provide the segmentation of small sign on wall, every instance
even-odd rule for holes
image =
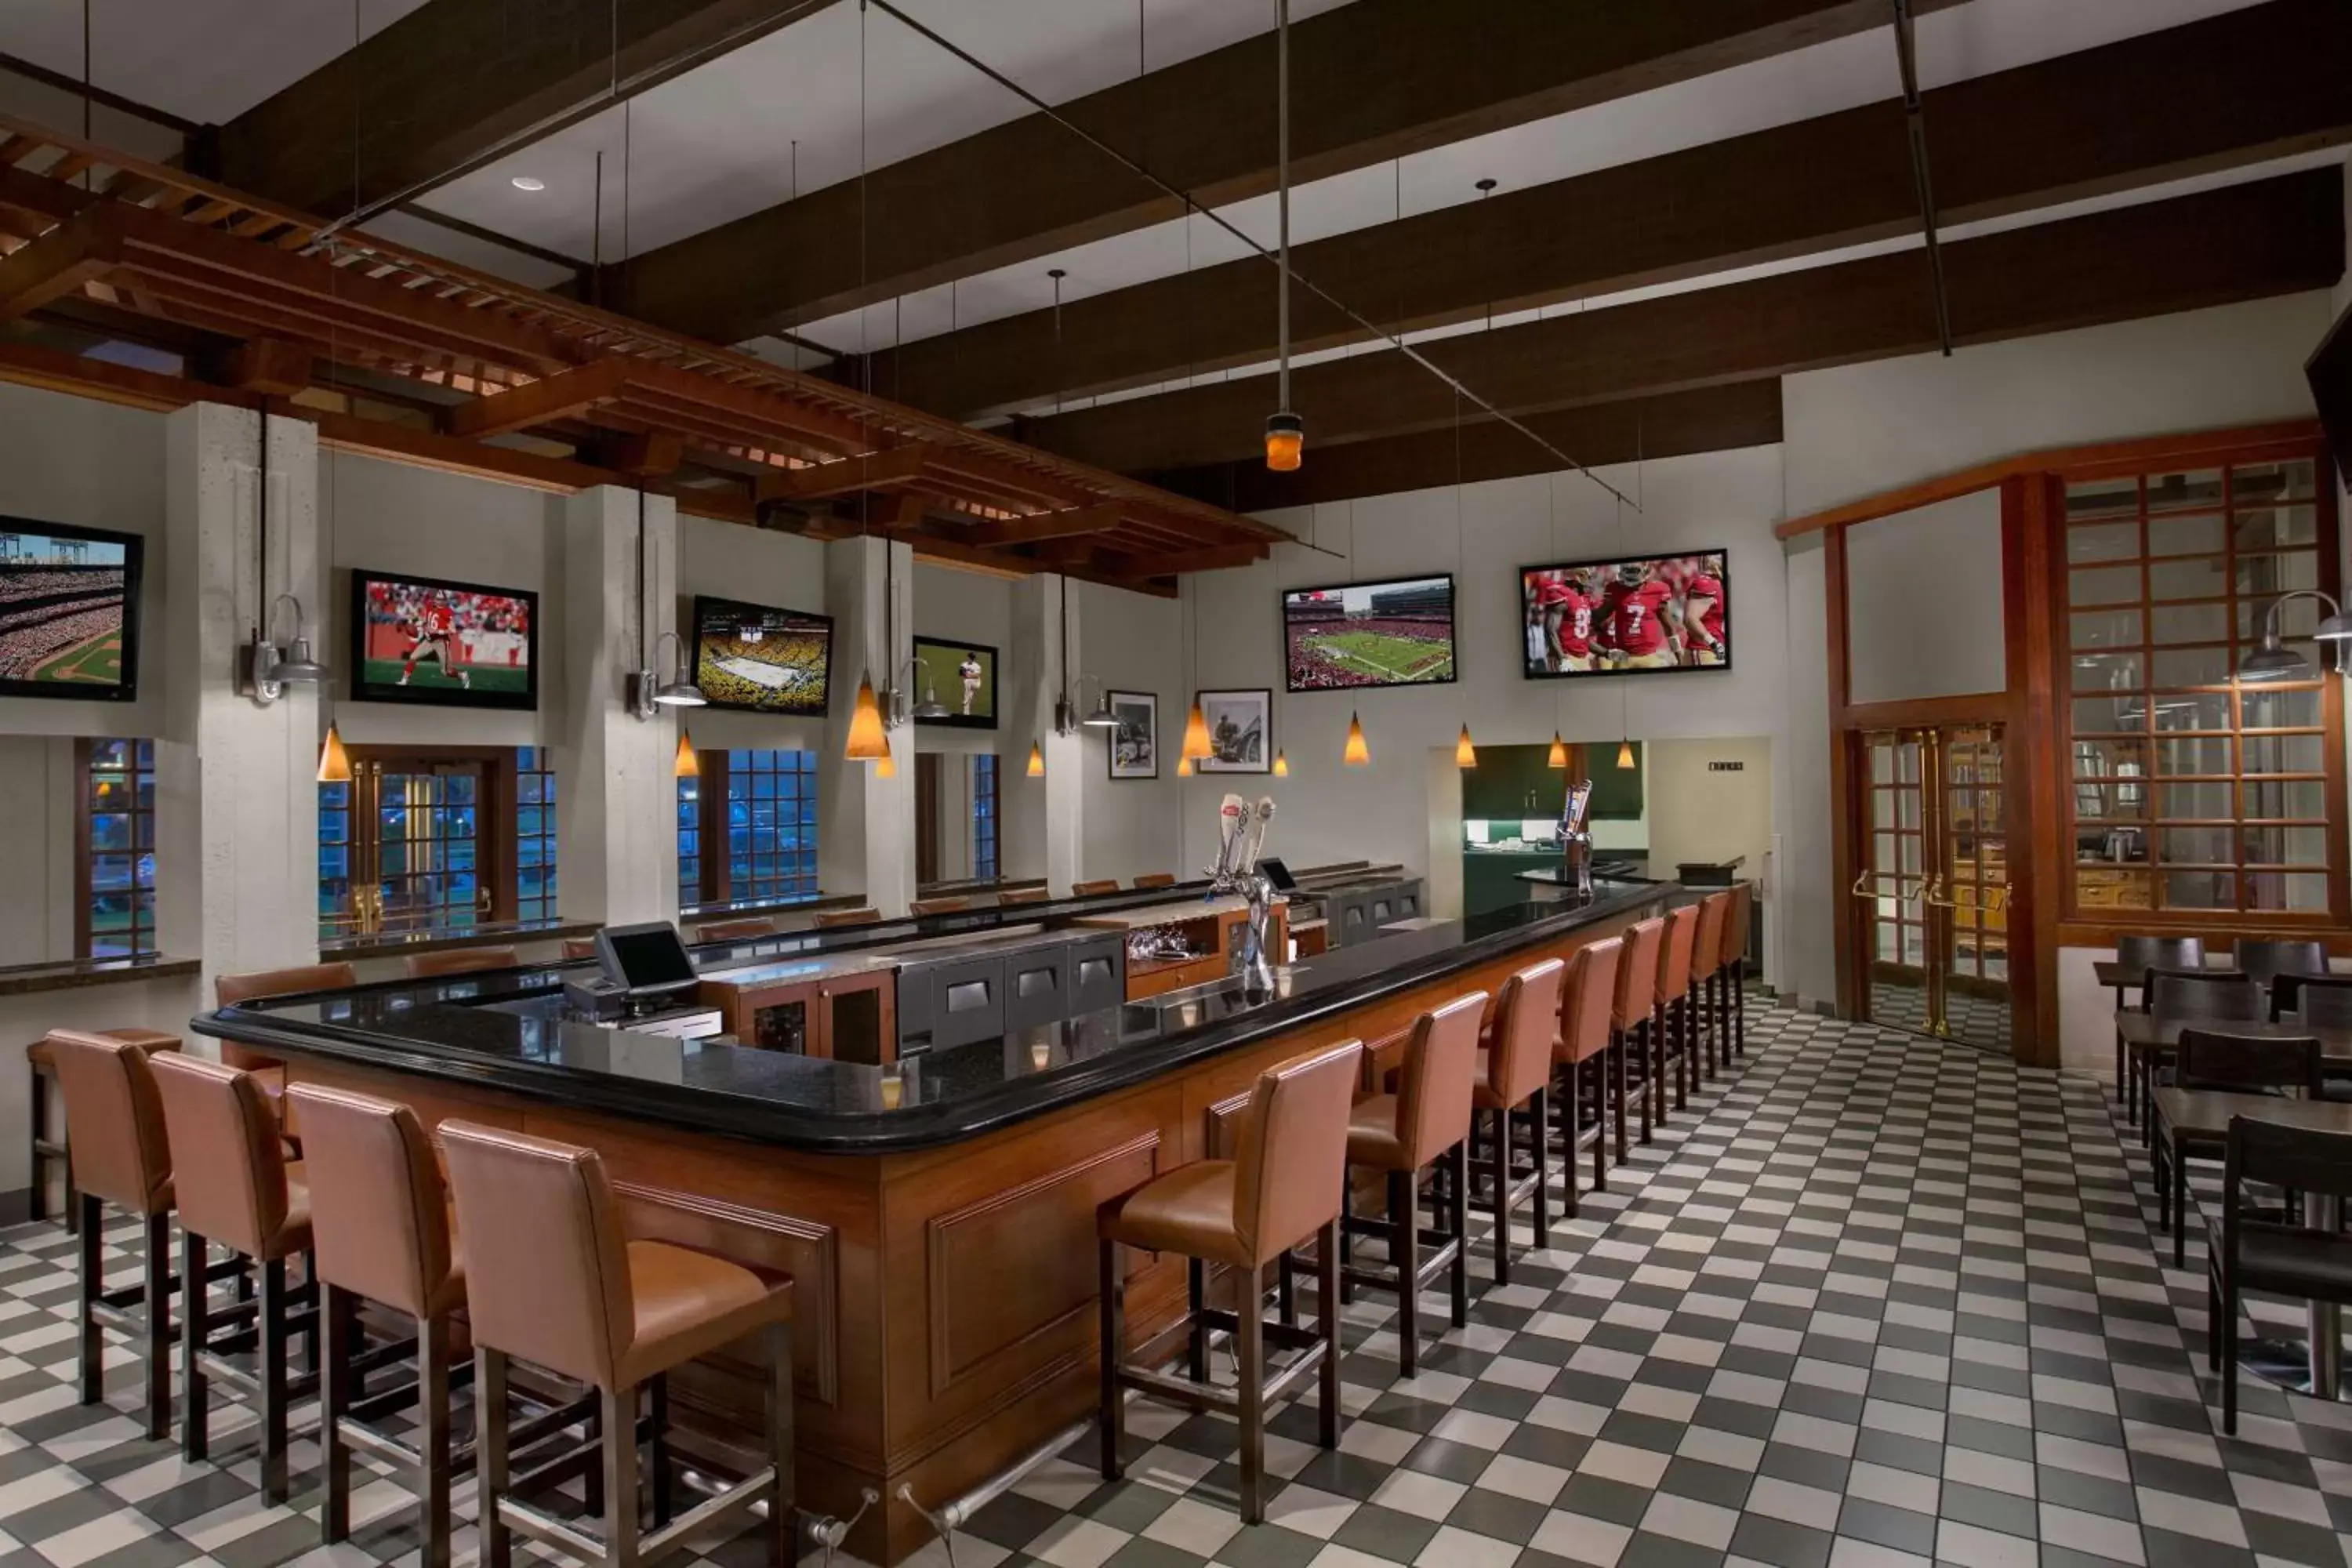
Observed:
[[[1707,768],[1710,773],[1735,773],[1743,772],[1745,767],[1744,760],[1717,760],[1708,762]]]

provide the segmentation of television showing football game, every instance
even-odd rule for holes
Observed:
[[[0,517],[0,696],[126,701],[135,698],[139,593],[143,541],[135,536]]]
[[[1521,570],[1525,675],[1530,679],[1727,668],[1731,662],[1730,614],[1726,553],[1715,551],[1527,567]]]
[[[913,640],[916,695],[924,704],[935,700],[947,710],[944,715],[916,714],[917,723],[992,730],[996,728],[997,649],[987,645],[917,637]]]
[[[354,569],[352,574],[352,696],[355,700],[501,709],[534,709],[537,703],[538,599],[536,593]]]
[[[713,706],[778,715],[823,718],[827,711],[833,621],[825,616],[698,595],[693,605],[694,681]]]
[[[1454,682],[1456,678],[1453,578],[1449,574],[1421,578],[1286,592],[1283,602],[1287,689],[1292,692]]]

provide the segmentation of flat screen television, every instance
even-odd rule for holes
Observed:
[[[1449,683],[1456,679],[1453,576],[1442,574],[1375,583],[1289,590],[1282,595],[1287,688],[1290,692]]]
[[[1717,550],[1528,566],[1519,572],[1523,669],[1527,679],[1564,679],[1729,667],[1732,656],[1731,612],[1726,552]]]
[[[2352,306],[2347,306],[2305,364],[2306,375],[2339,472],[2352,476]]]
[[[943,716],[915,715],[917,723],[992,730],[997,728],[997,649],[985,644],[920,637],[913,638],[916,696],[920,703],[935,700],[947,710]]]
[[[130,701],[136,696],[139,599],[144,541],[137,536],[0,516],[0,696],[109,701]]]
[[[352,575],[352,695],[354,700],[478,708],[532,710],[538,705],[539,595],[529,591],[354,569]]]
[[[712,706],[775,715],[822,718],[827,713],[833,621],[822,615],[698,595],[693,603],[693,662],[696,683]]]

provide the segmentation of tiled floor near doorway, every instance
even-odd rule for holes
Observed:
[[[1706,1093],[1504,1289],[1489,1289],[1411,1384],[1398,1381],[1387,1311],[1370,1301],[1350,1310],[1347,1436],[1336,1457],[1312,1447],[1312,1409],[1279,1413],[1269,1463],[1285,1479],[1265,1526],[1240,1530],[1232,1512],[1230,1426],[1138,1405],[1130,1479],[1103,1487],[1074,1447],[981,1511],[954,1545],[959,1568],[1047,1563],[1058,1568],[1336,1568],[1762,1563],[1776,1568],[2142,1564],[2154,1568],[2352,1563],[2352,1412],[2248,1384],[2240,1437],[2222,1439],[2203,1374],[2202,1254],[2176,1272],[2156,1243],[2138,1142],[2122,1139],[2095,1080],[2025,1069],[1977,1049],[1758,1005],[1746,1066]],[[331,1553],[316,1548],[314,1493],[266,1509],[252,1491],[250,1465],[188,1467],[120,1415],[71,1402],[70,1246],[57,1229],[26,1227],[0,1245],[0,1568],[172,1568],[203,1560],[247,1568],[299,1561],[361,1568],[414,1554],[391,1482],[374,1482],[354,1514],[384,1519]],[[747,1538],[717,1548],[724,1568],[750,1568],[759,1554]]]

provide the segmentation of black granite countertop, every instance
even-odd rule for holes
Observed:
[[[950,1144],[1105,1093],[1594,922],[1683,897],[1673,884],[1606,883],[1590,902],[1529,903],[1341,949],[1280,970],[1273,995],[1252,999],[1231,982],[1132,1003],[996,1039],[919,1054],[890,1068],[601,1027],[565,1016],[559,965],[259,1001],[197,1017],[194,1029],[278,1054],[310,1057],[513,1092],[565,1105],[822,1153],[883,1153]],[[779,957],[773,951],[730,952],[697,950],[705,974]],[[773,950],[773,939],[740,948]],[[1018,911],[1034,922],[1040,905]]]
[[[198,960],[144,954],[134,958],[65,961],[0,967],[0,995],[25,994],[195,975],[202,968]]]

